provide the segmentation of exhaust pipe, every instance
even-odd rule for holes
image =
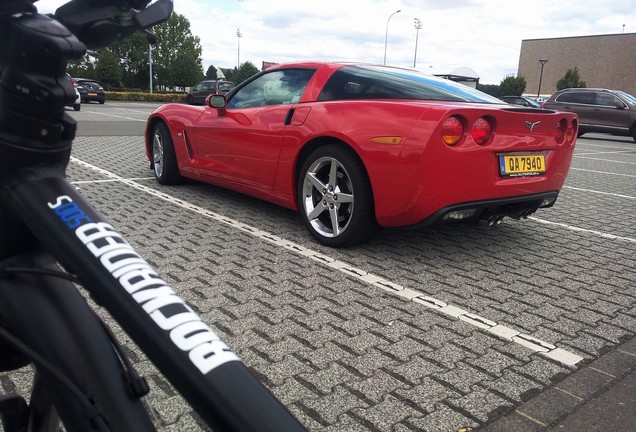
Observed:
[[[501,214],[489,214],[491,215],[481,216],[480,221],[488,224],[488,226],[500,225],[505,217],[505,215]]]

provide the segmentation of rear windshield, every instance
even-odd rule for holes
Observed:
[[[219,91],[229,91],[234,88],[234,84],[231,82],[220,82],[218,85]]]
[[[424,74],[413,70],[392,68],[377,66],[345,66],[334,73],[327,82],[317,100],[384,99],[401,99],[434,100],[501,104],[502,101],[487,94],[465,85],[448,80]]]

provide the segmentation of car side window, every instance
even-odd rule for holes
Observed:
[[[607,93],[597,93],[596,96],[596,105],[598,105],[610,107],[616,107],[619,102],[622,106],[622,102],[620,102],[614,95]]]
[[[308,82],[316,70],[310,69],[286,69],[273,71],[261,75],[237,91],[227,103],[227,108],[246,108],[269,105],[289,104],[298,102]]]
[[[592,105],[595,103],[594,98],[594,93],[590,92],[567,92],[569,93],[564,93],[558,96],[555,102],[562,103],[574,103]]]

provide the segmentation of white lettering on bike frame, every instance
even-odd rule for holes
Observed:
[[[110,224],[103,222],[89,222],[81,225],[75,229],[75,235],[132,297],[144,310],[160,329],[169,332],[171,341],[181,351],[187,354],[191,362],[202,374],[206,374],[222,364],[240,360],[230,349],[198,316],[129,244],[125,240]],[[73,202],[69,196],[59,196],[54,203],[48,203],[49,208],[54,210]],[[56,212],[65,222],[64,213]],[[75,207],[73,211],[78,214],[84,214]]]

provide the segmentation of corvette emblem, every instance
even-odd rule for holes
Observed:
[[[533,123],[529,121],[525,121],[525,125],[529,130],[531,133],[534,128],[534,127],[539,125],[542,122],[538,121]]]

